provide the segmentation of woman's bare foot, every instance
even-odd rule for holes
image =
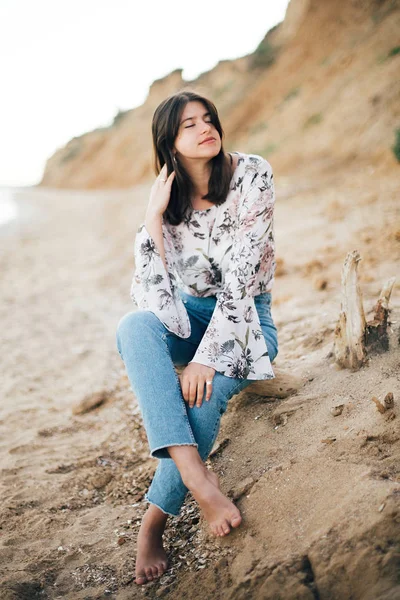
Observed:
[[[211,471],[208,471],[199,454],[197,448],[191,445],[176,445],[168,447],[169,454],[174,461],[180,473],[185,486],[192,492],[193,496],[198,503],[204,515],[210,526],[212,533],[217,536],[222,536],[227,535],[230,531],[230,527],[238,527],[242,520],[240,512],[234,504],[221,492],[216,474]]]
[[[157,506],[151,504],[143,517],[137,540],[136,575],[135,584],[142,585],[159,577],[166,571],[168,565],[167,560],[167,556],[163,547],[162,538],[168,516],[160,510]]]
[[[198,473],[195,479],[186,481],[185,484],[190,490],[198,503],[208,523],[213,534],[220,537],[227,535],[231,531],[230,526],[235,528],[240,525],[242,518],[239,510],[220,490],[218,477],[214,472],[210,471],[205,468],[202,476]]]

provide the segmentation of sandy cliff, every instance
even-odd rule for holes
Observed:
[[[225,148],[258,153],[272,161],[277,174],[287,174],[299,169],[307,173],[336,168],[350,161],[389,169],[397,166],[390,148],[394,141],[394,132],[400,121],[400,84],[398,75],[400,55],[390,53],[399,43],[400,18],[398,1],[291,0],[284,22],[271,30],[254,53],[231,61],[221,61],[215,68],[188,82],[182,79],[182,70],[177,70],[152,85],[145,103],[139,107],[118,115],[111,127],[95,130],[72,140],[48,160],[41,184],[45,186],[82,189],[125,188],[152,178],[151,118],[155,108],[168,95],[185,86],[200,90],[216,103],[226,135]]]

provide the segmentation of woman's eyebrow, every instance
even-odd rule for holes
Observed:
[[[195,119],[198,117],[189,117],[185,119],[179,124],[183,124],[185,121]],[[210,112],[207,112],[203,114],[203,117],[208,116],[210,116]]]

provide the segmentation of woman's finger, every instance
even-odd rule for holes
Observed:
[[[189,382],[189,404],[190,408],[193,408],[194,405],[196,400],[197,388],[197,382]]]
[[[166,174],[162,181],[163,181],[163,185],[167,187],[167,189],[170,189],[172,187],[172,183],[174,178],[175,173],[173,170],[170,175],[166,179]]]
[[[159,173],[157,179],[160,181],[165,180],[166,178],[167,169],[167,165],[165,164],[164,164]]]
[[[212,394],[213,384],[213,383],[212,379],[207,379],[206,382],[206,401],[210,401],[209,400]]]
[[[162,184],[161,186],[162,190],[165,186],[171,187],[175,175],[175,171],[172,171],[168,177],[167,174],[167,169],[166,164],[165,164],[162,169],[161,169],[157,179],[158,179],[158,182]]]
[[[179,377],[181,385],[181,389],[183,398],[186,402],[189,400],[189,389],[187,381],[185,381],[185,379],[180,376]]]
[[[196,405],[197,407],[201,407],[204,393],[204,388],[205,384],[204,380],[199,380],[197,387],[197,398]]]

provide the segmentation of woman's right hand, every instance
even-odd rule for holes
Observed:
[[[176,174],[173,170],[167,179],[167,165],[164,164],[151,189],[150,197],[145,219],[161,217],[167,208],[170,198],[172,183]]]

